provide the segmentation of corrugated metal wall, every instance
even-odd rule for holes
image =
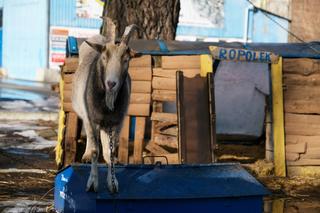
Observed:
[[[215,28],[203,26],[186,26],[178,23],[177,36],[194,36],[198,38],[206,38],[208,37],[220,39],[232,39],[243,40],[244,38],[246,26],[246,14],[249,8],[252,8],[251,4],[246,0],[223,0],[223,6],[224,14],[221,21],[223,23],[222,27],[217,27]],[[254,12],[250,9],[249,13],[248,40],[255,42],[287,42],[288,33],[276,24],[266,16],[260,11]],[[269,14],[268,14],[271,18],[280,23],[284,27],[288,29],[289,21],[283,18]],[[184,4],[183,0],[180,4]]]
[[[95,29],[100,27],[102,23],[102,20],[95,19],[91,19],[79,18],[76,14],[76,0],[51,0],[50,3],[50,25],[53,26],[73,27],[90,28],[95,28]]]
[[[8,70],[9,77],[14,78],[21,79],[36,80],[36,74],[38,70],[46,68],[48,61],[48,0],[4,0],[3,27],[3,67]]]

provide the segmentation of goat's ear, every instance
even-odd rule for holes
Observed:
[[[105,46],[101,44],[95,43],[89,41],[85,41],[88,45],[98,52],[100,53],[104,50]]]

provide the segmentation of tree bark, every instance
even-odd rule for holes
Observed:
[[[177,25],[178,23],[180,7],[180,0],[108,0],[105,4],[103,14],[104,17],[109,17],[113,21],[116,26],[116,38],[119,38],[123,34],[125,27],[131,24],[136,24],[140,28],[139,32],[134,35],[133,38],[150,39],[175,40],[175,38]],[[105,21],[102,27],[102,35],[106,35],[107,25]]]

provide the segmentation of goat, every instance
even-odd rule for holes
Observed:
[[[108,168],[107,182],[109,191],[112,193],[118,192],[118,182],[115,176],[114,171],[113,153],[118,142],[119,135],[124,117],[127,111],[130,96],[131,82],[128,72],[128,67],[131,50],[127,45],[130,38],[131,34],[136,27],[135,25],[130,25],[125,30],[120,43],[115,44],[115,36],[111,36],[107,38],[100,35],[97,35],[87,40],[80,46],[79,55],[79,65],[74,78],[72,92],[72,106],[76,113],[82,119],[87,138],[86,148],[82,160],[85,161],[91,161],[91,168],[90,175],[87,182],[86,190],[88,191],[93,187],[94,192],[98,192],[98,171],[97,164],[100,148],[99,139],[101,139],[103,157],[107,164]]]

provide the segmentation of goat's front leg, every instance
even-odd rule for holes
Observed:
[[[118,182],[116,178],[115,173],[112,172],[114,168],[114,162],[111,161],[111,154],[110,145],[114,146],[113,147],[113,156],[115,153],[115,142],[114,140],[110,140],[110,138],[114,139],[118,134],[113,130],[111,135],[104,130],[100,130],[100,134],[103,152],[103,156],[106,163],[108,167],[108,171],[107,180],[108,188],[111,193],[117,193],[118,191]]]
[[[90,122],[84,122],[84,125],[87,137],[87,141],[85,154],[84,154],[82,159],[85,161],[89,161],[90,157],[91,159],[91,169],[89,177],[87,183],[86,190],[89,191],[93,186],[93,189],[96,193],[98,190],[98,168],[97,164],[98,164],[99,153],[99,149],[98,138],[94,137],[94,133],[92,128],[89,123]]]

